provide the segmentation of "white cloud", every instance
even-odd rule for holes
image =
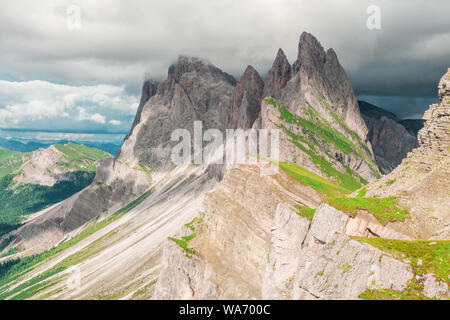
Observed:
[[[3,1],[0,13],[0,78],[29,80],[43,79],[79,85],[105,83],[118,86],[125,84],[127,89],[138,96],[145,73],[155,78],[165,79],[169,65],[175,60],[178,54],[198,55],[205,58],[236,77],[240,76],[248,64],[252,64],[262,75],[268,71],[279,47],[283,48],[292,63],[296,57],[298,37],[302,31],[309,31],[318,38],[326,49],[333,46],[357,93],[376,95],[436,95],[436,82],[446,70],[450,53],[450,43],[448,33],[450,29],[450,0],[427,1],[423,0],[396,1],[379,0],[374,3],[381,8],[382,30],[371,31],[366,28],[367,8],[374,0],[332,1],[290,0],[250,0],[240,1],[218,0],[154,0],[150,1],[134,0],[60,0],[23,0],[18,1]],[[121,110],[125,107],[134,112],[137,105],[111,99],[112,93],[99,93],[96,97],[90,96],[98,106]],[[81,30],[67,29],[67,7],[74,4],[81,7]],[[76,96],[66,96],[69,105]],[[109,115],[103,112],[109,124]]]
[[[42,81],[30,81],[16,82],[0,80],[0,127],[7,128],[29,128],[29,123],[42,123],[41,129],[50,129],[55,125],[65,124],[70,128],[77,128],[75,120],[79,122],[92,122],[103,125],[112,125],[116,127],[122,125],[123,121],[116,119],[121,116],[129,122],[135,114],[138,103],[137,97],[126,92],[123,86],[104,85],[84,86],[72,86]],[[110,116],[115,121],[107,121]]]
[[[113,120],[115,119],[109,121],[109,123],[113,125],[117,126],[122,124],[122,122],[118,120]]]
[[[87,140],[95,136],[93,134],[73,133],[59,133],[61,132],[56,133],[38,132],[38,133],[33,135],[34,138],[38,140],[69,140],[73,141],[80,140]],[[29,139],[29,137],[22,137],[22,139]]]
[[[84,120],[96,122],[97,123],[104,124],[106,121],[104,116],[98,113],[90,114],[86,111],[86,109],[82,107],[77,107],[78,114],[77,119],[77,120],[82,121],[86,121]]]
[[[380,0],[375,3],[381,8],[382,30],[371,31],[366,28],[367,6],[374,4],[372,0],[336,1],[286,0],[253,0],[239,1],[217,0],[176,0],[130,1],[110,0],[63,0],[59,1],[43,0],[21,0],[19,5],[16,1],[4,1],[0,15],[0,30],[4,30],[0,44],[0,69],[4,72],[20,72],[29,76],[46,74],[58,79],[81,83],[92,81],[103,83],[127,82],[139,87],[146,70],[154,77],[164,78],[169,64],[180,54],[189,54],[203,56],[227,71],[239,76],[248,64],[253,64],[262,74],[269,68],[279,47],[284,49],[291,61],[296,57],[296,43],[301,32],[305,30],[315,34],[325,47],[334,47],[346,69],[357,71],[360,67],[381,62],[393,62],[384,67],[383,71],[395,73],[392,67],[410,58],[417,61],[411,61],[411,67],[420,68],[422,64],[413,62],[433,63],[416,56],[415,48],[425,41],[427,53],[432,54],[438,52],[445,58],[450,54],[450,41],[430,41],[426,40],[450,28],[449,10],[450,2],[446,0],[427,1],[423,0],[398,1]],[[75,3],[81,10],[81,30],[69,30],[67,8]]]

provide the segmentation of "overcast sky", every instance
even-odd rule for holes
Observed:
[[[437,101],[437,83],[450,65],[450,0],[425,1],[411,0],[380,1],[266,0],[150,0],[83,0],[60,1],[40,0],[0,0],[0,128],[15,128],[86,131],[100,131],[127,132],[134,116],[139,99],[142,82],[146,77],[165,79],[169,65],[181,54],[201,56],[238,78],[248,64],[252,64],[264,77],[273,62],[278,48],[283,48],[291,63],[296,59],[298,38],[302,31],[307,31],[316,36],[325,48],[333,47],[346,71],[358,96],[396,113],[401,117],[420,117],[428,104]],[[377,5],[381,11],[381,30],[368,30],[366,23],[369,15],[366,11],[370,5]],[[72,5],[80,8],[81,25],[78,30]]]

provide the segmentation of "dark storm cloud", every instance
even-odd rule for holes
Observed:
[[[252,64],[263,76],[270,67],[278,48],[283,48],[292,63],[296,58],[298,36],[305,30],[315,35],[325,48],[333,47],[347,72],[357,95],[377,98],[381,107],[393,109],[406,117],[419,114],[427,107],[418,105],[436,98],[436,83],[450,65],[450,1],[442,0],[432,1],[405,0],[389,1],[318,1],[260,0],[242,1],[220,0],[156,0],[150,1],[132,0],[126,1],[114,0],[20,1],[3,1],[0,13],[0,80],[40,80],[72,86],[75,95],[76,87],[106,84],[121,88],[121,99],[136,103],[126,95],[138,95],[145,76],[164,80],[169,65],[181,54],[202,56],[238,78],[248,64]],[[116,119],[105,110],[99,110],[94,102],[84,104],[82,112],[76,105],[64,110],[85,121],[110,125],[110,119],[128,123],[128,113]],[[369,5],[378,5],[381,10],[381,30],[368,30],[366,23],[368,16],[366,10]],[[69,5],[77,5],[81,10],[81,30],[72,30],[67,27]]]

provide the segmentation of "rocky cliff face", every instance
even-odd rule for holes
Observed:
[[[197,58],[181,56],[175,65],[170,67],[167,80],[159,85],[156,94],[150,98],[144,106],[140,116],[142,120],[134,127],[129,137],[125,142],[116,161],[127,162],[132,166],[140,163],[156,171],[164,171],[171,167],[170,154],[171,148],[177,143],[171,142],[171,135],[174,130],[181,128],[189,130],[193,138],[193,121],[202,121],[203,131],[212,128],[224,131],[231,119],[233,103],[239,108],[238,104],[245,102],[247,107],[255,103],[251,100],[244,102],[235,97],[235,86],[236,82],[233,77],[225,73],[208,62]],[[248,112],[242,108],[242,114],[252,114],[251,110]],[[243,79],[241,85],[245,86],[246,79]]]
[[[382,225],[370,212],[358,211],[357,215],[351,216],[326,204],[321,204],[317,209],[311,222],[293,207],[308,197],[303,194],[294,199],[286,197],[287,189],[270,190],[276,179],[261,180],[248,168],[232,169],[207,197],[199,217],[180,236],[194,233],[195,237],[190,244],[192,254],[186,255],[181,248],[168,242],[163,249],[161,271],[152,297],[158,299],[219,299],[339,299],[376,298],[401,299],[406,296],[418,298],[434,297],[449,298],[448,273],[418,271],[427,263],[425,255],[413,258],[420,250],[418,246],[431,246],[425,252],[434,252],[432,246],[449,246],[444,242],[417,242],[412,240],[432,237],[436,239],[449,239],[448,208],[448,178],[449,174],[448,131],[441,129],[448,128],[448,98],[440,93],[440,105],[431,106],[426,125],[420,134],[420,147],[414,150],[402,164],[389,175],[368,185],[358,197],[370,197],[397,196],[399,203],[410,210],[406,221]],[[252,199],[267,199],[265,192],[277,195],[264,205],[265,210],[253,211]],[[440,88],[447,88],[448,73],[440,83]],[[445,254],[440,258],[443,262],[449,256]],[[239,192],[239,185],[247,188]],[[258,184],[265,188],[251,188]],[[262,113],[263,119],[265,110],[263,104]]]
[[[354,179],[356,185],[362,181],[370,181],[379,176],[379,171],[374,163],[370,144],[367,140],[367,128],[360,114],[354,93],[343,69],[340,65],[335,53],[332,49],[325,51],[319,42],[311,34],[303,33],[300,37],[298,48],[298,57],[291,69],[287,67],[288,61],[280,50],[266,81],[265,93],[273,93],[276,99],[263,101],[261,115],[261,126],[267,128],[281,128],[281,153],[280,158],[294,162],[316,173],[341,184],[341,174],[348,175],[349,180]],[[323,169],[326,165],[329,169]]]
[[[438,92],[439,104],[432,104],[428,110],[425,113],[423,117],[425,124],[424,128],[419,131],[419,143],[422,151],[433,151],[433,153],[444,154],[448,153],[448,147],[450,144],[450,136],[449,132],[450,122],[450,113],[449,109],[450,105],[450,69],[442,78],[439,83]]]
[[[157,90],[158,84],[159,83],[154,80],[150,79],[145,81],[144,82],[141,95],[141,99],[138,107],[137,112],[129,133],[127,135],[124,140],[127,140],[137,124],[141,121],[141,117],[142,111],[145,105],[150,98],[155,95]]]
[[[246,202],[235,197],[228,198],[229,188],[226,183],[213,191],[205,201],[206,206],[196,221],[191,225],[196,236],[189,244],[194,253],[189,255],[171,241],[167,241],[163,248],[161,269],[152,298],[157,299],[359,299],[362,295],[388,292],[399,295],[409,291],[412,283],[417,283],[424,297],[445,297],[449,295],[448,283],[432,273],[418,275],[407,259],[403,259],[389,251],[370,244],[369,238],[355,237],[353,226],[361,221],[325,204],[320,205],[311,221],[300,215],[293,209],[291,199],[273,199],[274,203],[255,219],[255,212],[241,208]],[[222,208],[212,199],[223,194],[223,188],[227,188],[227,208]],[[385,227],[389,239],[396,238],[395,232]],[[256,188],[251,188],[252,196],[257,198],[261,195]],[[187,229],[179,235],[191,235],[192,231]],[[235,219],[231,209],[239,213],[239,219]],[[232,173],[233,177],[242,173],[242,169]]]
[[[394,114],[363,101],[358,101],[361,113],[369,131],[368,138],[371,143],[374,153],[376,163],[383,174],[387,174],[397,167],[410,151],[418,146],[417,138],[417,134],[422,121],[418,120],[400,120]]]
[[[250,129],[260,113],[261,107],[261,101],[263,97],[264,82],[261,78],[256,70],[252,66],[248,66],[240,79],[236,85],[233,101],[233,107],[229,124],[229,128],[235,129],[239,128]]]
[[[321,103],[321,99],[326,101],[330,106],[333,112],[344,119],[349,129],[357,133],[364,142],[367,134],[367,129],[360,115],[356,99],[353,90],[344,70],[338,61],[336,53],[331,48],[325,51],[317,39],[309,33],[304,32],[300,37],[298,48],[298,57],[293,66],[293,71],[296,75],[294,81],[289,85],[290,89],[283,93],[282,101],[289,105],[293,110],[303,103],[295,98],[292,102],[285,101],[292,95],[291,90],[300,91],[305,100],[314,107],[320,108]]]
[[[292,67],[284,53],[282,49],[279,49],[275,60],[271,68],[268,73],[266,81],[264,87],[264,97],[273,97],[277,99],[281,99],[282,91],[287,83],[292,77]]]

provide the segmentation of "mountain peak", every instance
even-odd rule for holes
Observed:
[[[263,95],[265,97],[271,96],[277,98],[281,97],[281,90],[285,87],[287,82],[291,79],[292,75],[292,68],[286,56],[281,48],[277,51],[277,55],[267,77]]]
[[[261,109],[261,101],[263,94],[264,82],[257,71],[250,65],[248,65],[240,79],[236,85],[234,94],[232,112],[228,127],[233,128],[251,128],[259,114]]]
[[[192,56],[183,55],[179,55],[177,62],[169,67],[168,74],[169,78],[173,78],[174,80],[178,82],[183,74],[192,72],[196,72],[200,74],[207,74],[209,73],[216,74],[227,80],[229,82],[234,85],[237,81],[232,76],[224,72],[206,59]]]
[[[287,58],[284,52],[280,47],[277,52],[276,60],[277,59],[286,59],[287,61]]]
[[[325,61],[326,57],[326,53],[325,53],[324,49],[320,43],[311,33],[303,32],[300,37],[298,47],[298,64],[306,64],[311,65],[317,67],[321,67]]]
[[[260,77],[258,72],[257,71],[253,66],[249,65],[248,65],[245,70],[239,81],[243,78],[250,77],[256,77],[254,76]]]

